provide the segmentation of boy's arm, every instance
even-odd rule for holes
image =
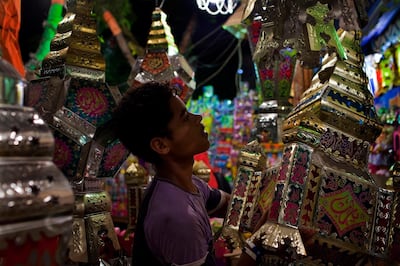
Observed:
[[[227,193],[221,190],[213,189],[208,200],[206,204],[208,213],[210,217],[212,217],[225,218],[226,214],[230,201],[230,194]],[[216,205],[215,202],[219,202]],[[212,195],[215,194],[217,195]]]

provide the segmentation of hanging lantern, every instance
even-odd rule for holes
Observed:
[[[108,86],[105,80],[105,62],[101,53],[100,44],[96,31],[96,20],[92,15],[92,11],[95,4],[95,0],[76,0],[67,2],[66,14],[58,25],[56,33],[50,44],[50,51],[41,64],[40,78],[29,81],[26,99],[28,105],[37,109],[52,130],[55,144],[53,163],[63,172],[72,186],[75,197],[71,230],[71,240],[67,249],[69,260],[75,264],[98,264],[100,259],[105,260],[112,260],[115,253],[120,247],[111,215],[111,199],[109,195],[103,188],[103,181],[99,178],[109,178],[114,176],[129,154],[120,142],[114,138],[107,125],[112,117],[111,113],[121,96],[120,90]]]
[[[239,1],[237,0],[196,0],[198,8],[207,12],[212,15],[216,15],[221,14],[221,15],[232,14],[236,7]]]
[[[195,88],[194,73],[191,67],[184,57],[179,52],[167,21],[166,15],[160,8],[156,8],[152,14],[152,22],[147,43],[145,55],[140,64],[140,69],[138,73],[133,72],[134,76],[133,86],[151,81],[168,82],[177,90],[177,93],[184,102],[187,102],[191,96]]]

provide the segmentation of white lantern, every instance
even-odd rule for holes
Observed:
[[[232,14],[239,1],[240,0],[196,0],[199,9],[204,10],[210,14],[213,15],[222,14],[220,15]]]

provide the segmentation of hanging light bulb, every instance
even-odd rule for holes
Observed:
[[[220,15],[232,14],[239,1],[240,0],[196,0],[198,8],[202,10],[204,10],[210,14],[213,15],[222,14]]]

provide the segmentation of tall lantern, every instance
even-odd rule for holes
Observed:
[[[113,177],[127,157],[128,152],[120,142],[114,139],[107,125],[111,119],[111,113],[121,96],[119,90],[108,86],[105,82],[105,62],[100,50],[100,44],[96,30],[96,21],[92,14],[95,1],[91,0],[67,1],[67,11],[64,17],[58,25],[57,32],[50,44],[50,52],[42,62],[41,77],[29,83],[28,90],[27,104],[36,108],[43,116],[53,131],[55,139],[55,156],[54,161],[68,178],[73,187],[75,196],[75,203],[71,245],[69,251],[69,257],[73,262],[82,263],[98,263],[106,248],[121,249],[115,232],[111,214],[111,198],[104,189],[102,178]]]

